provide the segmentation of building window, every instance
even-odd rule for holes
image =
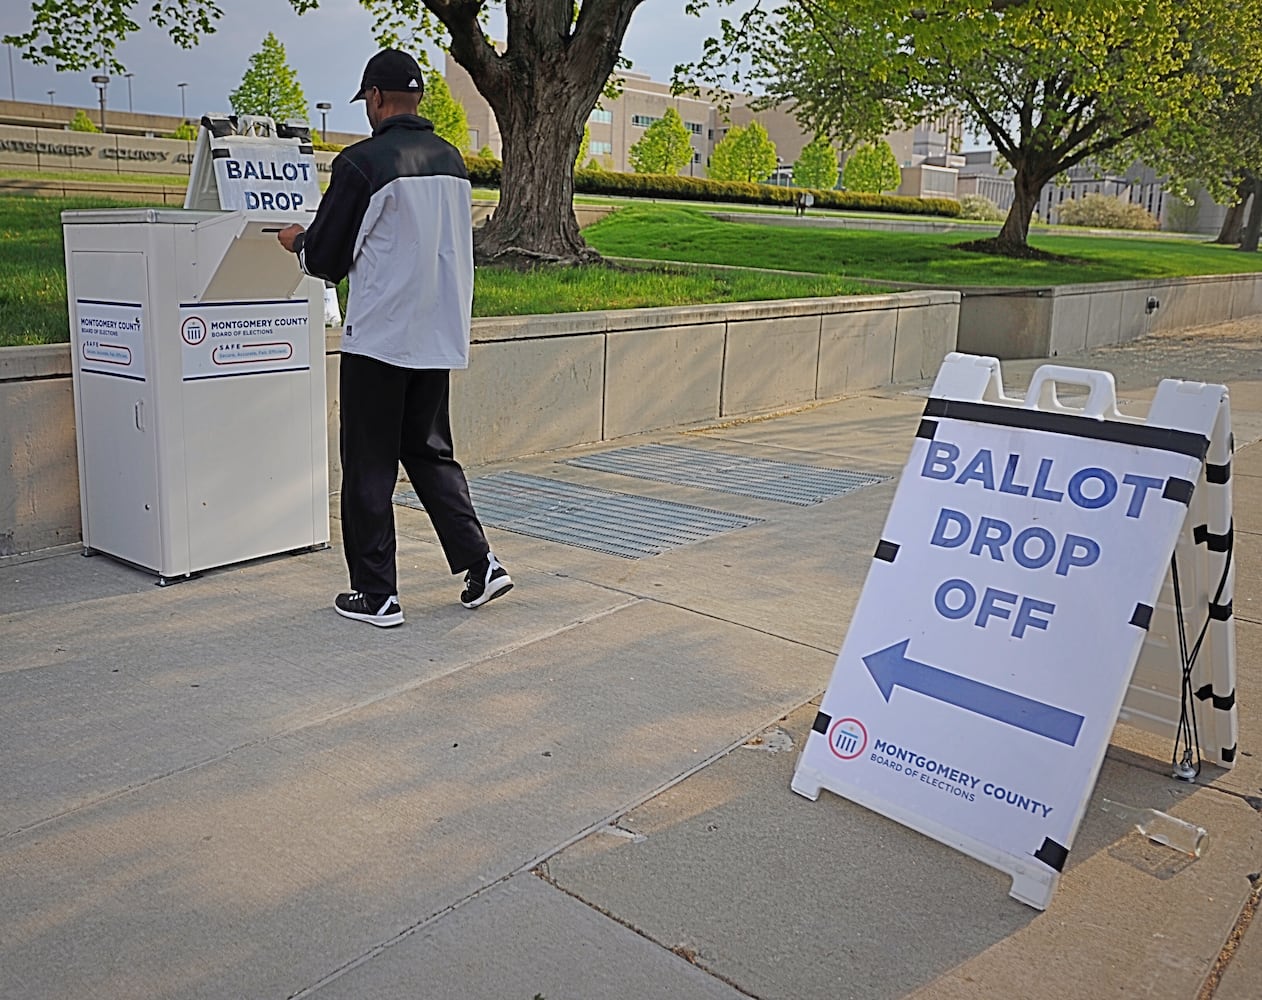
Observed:
[[[699,136],[703,133],[704,127],[702,123],[690,122],[685,122],[686,126],[691,133]]]
[[[612,112],[600,108],[594,110],[589,117],[589,122],[604,124],[611,124],[613,119]]]
[[[661,118],[644,115],[632,115],[631,122],[633,126],[643,127],[647,127],[660,120]]]
[[[612,154],[612,143],[605,141],[589,140],[588,147],[589,155],[594,156],[601,155]]]

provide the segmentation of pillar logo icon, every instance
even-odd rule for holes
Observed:
[[[207,325],[201,317],[191,316],[184,321],[181,327],[181,335],[184,342],[190,346],[197,346],[205,340],[207,335]]]
[[[829,729],[828,737],[829,747],[834,755],[843,760],[852,760],[860,756],[866,748],[868,741],[868,733],[863,724],[857,719],[848,717],[837,720]]]

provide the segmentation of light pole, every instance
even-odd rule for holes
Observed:
[[[327,102],[317,102],[316,107],[321,113],[322,124],[321,125],[321,137],[322,141],[327,142],[327,113],[332,107],[331,103]]]
[[[181,101],[181,118],[186,120],[185,89],[188,86],[188,82],[181,82],[176,85],[179,88]]]
[[[51,89],[47,91],[50,105],[54,105],[54,100],[55,90]]]
[[[9,43],[8,48],[9,71],[11,90],[11,99],[16,100],[13,53],[13,46]]]
[[[135,75],[134,72],[128,72],[123,75],[127,79],[128,93],[128,107],[129,113],[134,111],[133,104],[132,79]]]
[[[99,91],[100,111],[100,125],[103,133],[106,129],[106,121],[105,117],[106,103],[106,87],[110,78],[106,75],[100,74],[92,77],[91,82],[97,86]]]

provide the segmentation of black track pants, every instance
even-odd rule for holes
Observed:
[[[341,527],[352,590],[373,594],[397,594],[395,522],[392,501],[400,461],[434,526],[452,573],[459,573],[479,561],[490,549],[471,502],[463,469],[454,457],[449,415],[449,371],[399,368],[371,358],[344,352],[341,356],[340,379],[342,489],[341,493]]]

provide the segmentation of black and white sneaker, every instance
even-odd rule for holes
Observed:
[[[396,595],[372,595],[359,592],[337,594],[335,601],[335,609],[338,614],[344,617],[369,623],[379,627],[391,627],[403,623],[404,617]]]
[[[513,583],[505,568],[498,562],[492,553],[488,553],[486,557],[469,569],[465,581],[465,588],[461,595],[461,602],[465,608],[474,609],[511,590]]]

